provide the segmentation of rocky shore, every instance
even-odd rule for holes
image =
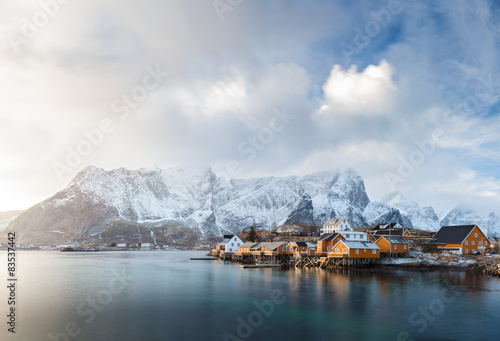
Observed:
[[[395,268],[409,270],[453,270],[470,271],[495,276],[499,276],[500,266],[500,256],[495,255],[489,256],[464,256],[442,253],[444,254],[434,253],[410,252],[407,258],[389,258],[381,259],[376,267],[385,268]]]

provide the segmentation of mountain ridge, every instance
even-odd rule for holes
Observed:
[[[226,233],[235,233],[252,225],[260,225],[269,228],[287,223],[294,224],[300,222],[319,225],[328,219],[344,217],[349,220],[353,228],[391,221],[401,223],[407,226],[435,230],[441,225],[432,207],[424,207],[409,201],[400,193],[391,193],[375,201],[369,199],[361,176],[351,169],[344,172],[328,171],[299,176],[269,177],[224,180],[220,178],[209,167],[198,173],[178,168],[161,169],[157,167],[134,170],[120,168],[107,171],[90,165],[76,175],[66,188],[23,212],[9,224],[5,231],[21,231],[20,242],[26,244],[69,244],[73,243],[121,241],[132,239],[137,241],[152,242],[152,237],[161,242],[183,239],[182,233],[189,237],[182,242],[189,243],[195,240],[208,240]],[[489,216],[488,225],[495,234],[500,230],[498,219],[493,213]],[[460,222],[479,218],[462,213]]]

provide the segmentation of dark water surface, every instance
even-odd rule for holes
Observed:
[[[106,252],[90,253],[18,252],[17,324],[15,335],[7,332],[7,293],[6,252],[0,254],[1,265],[0,310],[2,318],[0,340],[90,340],[290,340],[497,340],[499,336],[500,316],[500,279],[462,272],[408,272],[404,271],[376,272],[361,271],[331,272],[322,270],[240,269],[238,265],[213,261],[190,261],[189,257],[201,257],[207,252]]]

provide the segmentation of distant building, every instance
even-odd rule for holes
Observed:
[[[344,218],[340,218],[336,219],[330,219],[325,222],[322,226],[321,233],[321,235],[326,234],[336,233],[336,232],[352,230],[350,223]]]
[[[151,247],[151,243],[141,243],[141,248],[150,248]]]
[[[477,225],[461,225],[459,226],[444,226],[435,234],[433,240],[430,242],[437,245],[437,247],[443,250],[448,250],[455,251],[463,255],[472,255],[478,251],[482,254],[485,254],[487,249],[491,246],[489,240]]]
[[[117,247],[122,248],[128,247],[127,246],[127,244],[125,243],[119,243],[118,242]]]
[[[294,225],[292,226],[283,226],[277,229],[276,232],[279,234],[295,235],[299,235],[303,232],[303,228],[299,226]]]

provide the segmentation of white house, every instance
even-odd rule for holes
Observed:
[[[141,243],[141,248],[150,248],[151,247],[151,243]]]
[[[127,247],[127,244],[125,243],[119,243],[118,242],[117,247],[123,248]]]
[[[321,234],[329,234],[338,232],[343,231],[347,231],[352,230],[350,223],[344,218],[339,218],[337,219],[330,219],[326,221],[323,225],[321,230]]]
[[[225,247],[224,251],[227,253],[233,253],[238,251],[240,246],[245,243],[236,235],[225,235],[224,238],[225,238],[224,243]]]

